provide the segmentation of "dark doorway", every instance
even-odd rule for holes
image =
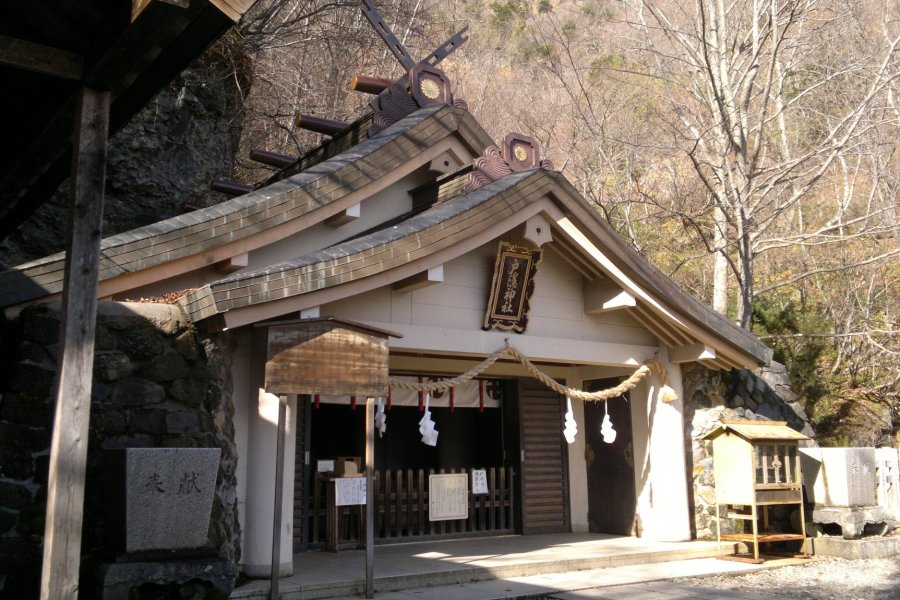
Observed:
[[[504,415],[506,411],[502,400],[499,407],[471,408],[430,407],[440,437],[435,447],[423,444],[417,427],[423,414],[417,406],[395,405],[387,411],[387,433],[375,439],[375,471],[376,539],[379,543],[438,536],[459,537],[484,534],[491,531],[506,535],[514,531],[518,506],[513,490],[518,474],[515,464],[507,464],[507,448],[518,444],[517,436],[512,440]],[[326,536],[326,473],[317,473],[319,461],[329,462],[339,457],[364,457],[365,406],[362,400],[355,411],[350,405],[321,403],[318,408],[309,396],[300,398],[296,450],[295,497],[295,552],[324,546]],[[427,510],[427,479],[430,473],[453,473],[466,472],[472,469],[485,469],[492,493],[472,498],[469,521],[445,526],[442,522],[429,523],[417,503],[422,503]],[[356,513],[346,507],[342,512],[341,543],[356,540]],[[506,395],[506,382],[501,382]]]
[[[603,402],[586,402],[584,407],[585,449],[587,470],[589,531],[593,533],[633,534],[635,510],[635,495],[633,449],[633,440],[630,405],[626,395]],[[606,408],[616,433],[615,440],[611,443],[604,442],[601,430]],[[614,379],[585,381],[585,388],[589,391],[597,391],[618,385],[619,381]]]
[[[522,457],[522,534],[570,532],[567,448],[562,433],[565,409],[563,399],[535,379],[521,379],[519,383],[519,416]]]

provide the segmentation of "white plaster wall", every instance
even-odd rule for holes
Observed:
[[[444,282],[408,292],[397,292],[387,286],[352,298],[321,306],[321,314],[377,323],[390,323],[452,329],[481,330],[490,289],[497,245],[495,241],[444,264]],[[583,276],[555,253],[547,251],[539,267],[529,317],[528,331],[522,336],[531,336],[624,344],[657,346],[658,342],[654,336],[624,311],[613,311],[599,315],[585,315],[583,307]]]

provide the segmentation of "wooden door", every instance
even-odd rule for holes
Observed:
[[[565,408],[564,399],[536,380],[521,379],[518,388],[521,460],[521,484],[522,534],[570,532],[567,448],[562,433]]]
[[[294,553],[305,551],[308,547],[309,541],[309,526],[308,509],[312,483],[311,478],[313,474],[309,462],[310,428],[310,409],[311,401],[309,396],[303,395],[297,397],[297,411],[295,457],[295,471],[293,497],[293,549]]]
[[[633,442],[630,406],[623,396],[608,401],[607,406],[611,422],[616,432],[616,437],[612,444],[604,442],[600,431],[605,412],[603,402],[585,402],[584,428],[588,491],[588,515],[590,532],[632,535],[635,513],[635,494],[633,456]],[[592,391],[605,389],[618,384],[619,380],[598,380],[588,382],[586,389]]]

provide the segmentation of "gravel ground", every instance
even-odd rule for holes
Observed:
[[[678,579],[678,583],[707,588],[738,590],[755,594],[760,598],[786,598],[800,600],[900,600],[900,556],[884,559],[850,560],[835,558],[823,558],[801,565],[766,569],[743,575]]]

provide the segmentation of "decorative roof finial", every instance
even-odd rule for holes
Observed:
[[[505,137],[501,148],[492,145],[487,147],[482,155],[474,160],[474,169],[469,174],[464,189],[464,193],[471,193],[487,184],[513,172],[518,172],[534,168],[553,169],[553,164],[548,160],[540,158],[540,144],[534,137],[516,133],[510,133]]]
[[[449,78],[436,65],[458,48],[467,40],[466,33],[468,26],[463,28],[418,63],[414,62],[406,49],[383,21],[372,0],[363,0],[363,13],[376,31],[406,71],[406,75],[370,101],[375,114],[373,124],[369,130],[370,135],[374,135],[419,108],[436,104],[451,104],[466,108],[465,101],[453,99]]]

